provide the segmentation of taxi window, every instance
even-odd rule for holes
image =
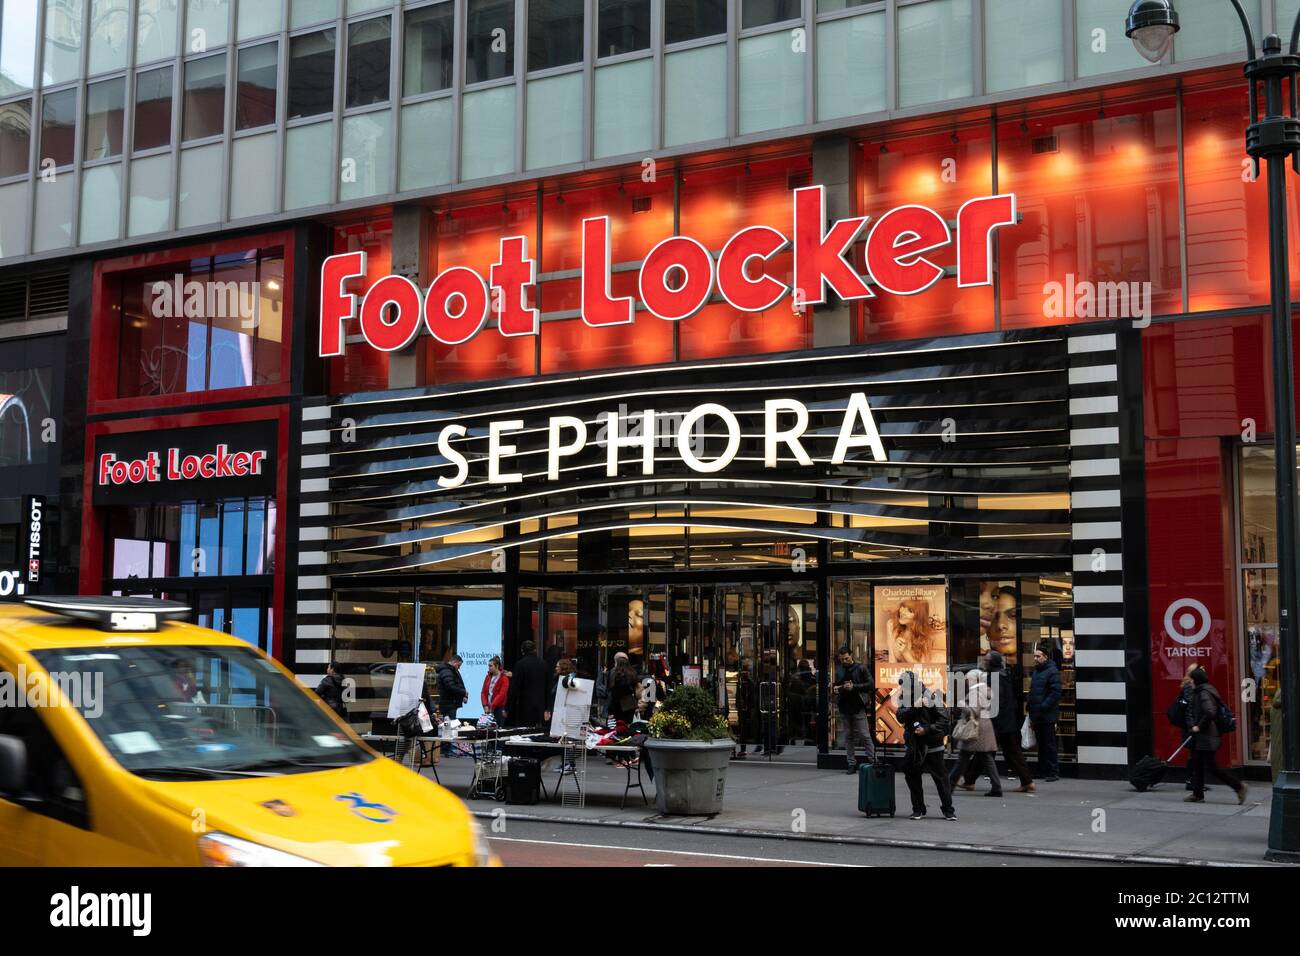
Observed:
[[[26,745],[28,773],[28,794],[5,794],[9,797],[25,796],[38,798],[23,802],[27,809],[84,829],[89,829],[88,809],[84,790],[78,777],[63,751],[46,726],[37,699],[29,696],[11,671],[0,670],[0,681],[9,684],[0,707],[0,735],[14,736]]]
[[[366,762],[374,757],[350,739],[308,693],[250,648],[231,646],[117,646],[37,651],[35,656],[48,671],[82,675],[82,685],[94,688],[84,702],[74,702],[93,731],[117,761],[128,770],[151,779],[217,779],[307,772]]]

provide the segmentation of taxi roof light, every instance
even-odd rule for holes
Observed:
[[[102,596],[53,596],[49,597],[29,597],[24,600],[26,605],[71,619],[88,622],[105,631],[136,632],[156,631],[163,621],[188,619],[191,609],[184,602],[138,597]]]

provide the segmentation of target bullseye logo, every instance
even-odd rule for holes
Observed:
[[[1182,598],[1171,602],[1164,615],[1164,627],[1167,634],[1178,643],[1185,645],[1191,645],[1201,642],[1209,632],[1211,625],[1211,617],[1207,607],[1200,601],[1190,598]]]

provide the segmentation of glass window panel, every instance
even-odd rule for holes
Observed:
[[[88,70],[91,75],[125,68],[127,64],[127,49],[130,26],[130,0],[90,0],[90,41]]]
[[[273,384],[282,381],[283,333],[285,318],[283,304],[285,279],[283,253],[278,249],[261,252],[258,268],[258,292],[253,385]]]
[[[24,2],[4,3],[0,15],[0,97],[31,89],[34,81],[34,57],[36,48],[37,4]]]
[[[288,74],[288,119],[333,112],[336,29],[329,29],[307,35],[291,38]]]
[[[408,190],[450,183],[452,162],[452,128],[453,114],[451,98],[441,98],[404,107],[401,112],[402,127],[400,169],[400,190]]]
[[[650,57],[600,67],[595,70],[594,124],[595,128],[595,155],[599,158],[649,150],[652,144],[651,113],[653,61]]]
[[[339,0],[291,0],[290,9],[290,29],[296,29],[300,27],[335,19],[338,15],[340,6]]]
[[[173,92],[173,67],[168,66],[136,74],[136,100],[134,126],[134,149],[138,151],[168,145],[171,141],[171,131]]]
[[[1063,6],[1056,4],[1045,4],[1038,0],[986,0],[984,27],[986,92],[994,92],[1061,81],[1064,77],[1063,34],[1062,28]]]
[[[802,0],[741,0],[742,8],[742,30],[800,18],[802,17]]]
[[[252,575],[264,573],[266,503],[265,499],[250,499],[246,506],[247,531],[244,539],[245,549],[245,573]]]
[[[651,0],[600,0],[598,10],[598,26],[597,57],[606,57],[650,48],[651,38]]]
[[[383,17],[349,24],[346,84],[346,107],[353,108],[385,102],[389,99],[391,48],[391,17]]]
[[[526,162],[529,169],[580,162],[582,158],[582,109],[583,75],[580,71],[566,74],[529,81],[527,88]]]
[[[350,16],[393,6],[394,0],[346,0],[346,14]]]
[[[187,9],[185,22],[186,36],[184,48],[186,53],[201,53],[223,46],[228,42],[229,20],[229,0],[187,0]]]
[[[804,70],[806,54],[794,52],[788,32],[777,32],[741,39],[739,46],[739,132],[743,134],[803,124],[805,115]]]
[[[216,184],[221,183],[222,171],[223,147],[219,143],[202,147],[183,150],[181,154],[179,183],[178,228],[220,221],[221,216],[221,190]]]
[[[889,140],[887,154],[873,148],[865,149],[860,166],[862,190],[859,208],[862,214],[878,217],[891,208],[907,203],[921,203],[952,217],[964,201],[973,196],[989,195],[992,187],[991,136],[987,120],[958,129],[949,127]],[[863,326],[860,339],[866,341],[910,339],[930,336],[992,331],[994,306],[992,286],[958,288],[954,277],[942,278],[923,294],[911,296],[881,295],[862,304]],[[929,255],[941,267],[956,265],[955,242]],[[864,269],[860,249],[854,255],[860,269]],[[945,168],[956,168],[956,177],[944,175]]]
[[[928,0],[930,1],[898,8],[898,94],[900,107],[972,96],[971,0]]]
[[[719,43],[665,54],[664,146],[673,146],[685,143],[718,139],[726,137],[726,44]]]
[[[500,236],[525,236],[530,250],[537,250],[537,218],[535,201],[513,197],[505,206],[499,201],[477,206],[456,208],[438,218],[430,272],[451,266],[466,266],[484,273],[498,257]],[[477,381],[535,373],[535,340],[533,336],[504,337],[487,331],[458,346],[443,345],[430,337],[425,337],[429,385],[459,381]]]
[[[211,316],[208,381],[209,390],[244,387],[253,384],[253,354],[256,308],[256,298],[253,291],[257,276],[256,250],[216,257],[212,281],[223,284],[216,288],[236,288],[236,302],[225,298]],[[236,543],[230,541],[227,528],[226,546],[233,546],[234,560],[238,561],[242,551],[242,508],[239,513]]]
[[[716,254],[733,234],[751,225],[767,225],[783,231],[789,228],[792,188],[809,183],[812,169],[807,154],[779,160],[758,161],[691,173],[680,187],[680,232],[697,238]],[[788,299],[761,313],[741,313],[723,303],[712,303],[680,325],[680,355],[685,360],[801,349],[812,346],[811,312],[800,315],[792,313]],[[771,258],[762,271],[787,285],[792,282],[792,254],[789,249]]]
[[[85,244],[118,239],[121,214],[121,163],[114,163],[83,170],[80,227],[80,243]]]
[[[1136,50],[1131,42],[1124,34],[1124,25],[1131,0],[1076,0],[1075,33],[1077,72],[1080,77],[1094,76],[1105,73],[1151,66]]]
[[[330,201],[330,185],[333,162],[323,161],[333,155],[333,123],[325,122],[292,128],[286,131],[286,147],[285,170],[292,170],[294,174],[285,176],[285,210],[325,204]]]
[[[513,75],[514,52],[514,0],[467,0],[465,84],[469,84],[507,77]]]
[[[46,0],[45,37],[43,67],[43,84],[48,86],[78,78],[80,74],[81,49],[83,26],[84,0]]]
[[[669,44],[726,33],[727,27],[727,0],[666,0],[665,11],[665,42]]]
[[[461,174],[465,180],[505,174],[514,170],[515,92],[513,86],[502,87],[465,93],[462,98],[462,137]]]
[[[42,96],[42,125],[40,149],[41,162],[52,159],[57,167],[69,165],[73,162],[75,150],[76,108],[77,90],[73,88]]]
[[[446,2],[409,11],[404,20],[403,94],[408,96],[450,88],[452,84],[454,38],[454,2]]]
[[[38,178],[36,183],[35,228],[33,250],[37,252],[65,247],[71,244],[72,234],[71,230],[72,214],[76,195],[75,191],[76,177],[66,173],[51,181]]]
[[[198,507],[198,538],[197,547],[199,551],[200,565],[197,570],[198,576],[216,576],[220,574],[221,510],[218,503],[200,503]],[[222,615],[220,619],[214,614],[213,625],[215,629],[224,630],[224,609],[217,609],[217,613]]]
[[[1276,478],[1275,453],[1273,447],[1260,447],[1244,446],[1241,451],[1240,506],[1241,560],[1243,564],[1277,564],[1276,531],[1277,527],[1275,485]]]
[[[25,254],[27,250],[28,183],[24,181],[0,187],[0,257],[12,256]]]
[[[822,120],[886,110],[886,15],[880,12],[819,23],[817,27],[817,119]]]
[[[1182,286],[1179,222],[1177,115],[1173,98],[1149,96],[1130,104],[1108,104],[1104,117],[1091,105],[1081,110],[1005,123],[998,128],[999,191],[1016,193],[1020,225],[998,232],[1002,326],[1006,328],[1089,320],[1104,316],[1050,308],[1051,282],[1122,283],[1123,294],[1107,300],[1104,317],[1136,318],[1142,313],[1141,304],[1130,297],[1129,290],[1150,289],[1149,310],[1156,315],[1181,312]]]
[[[232,159],[231,182],[238,185],[231,190],[229,215],[232,220],[250,216],[274,212],[275,200],[276,136],[273,132],[260,135],[236,138],[232,142]]]
[[[584,0],[528,0],[528,69],[532,71],[581,62],[584,55]]]
[[[341,166],[351,160],[355,162],[354,174],[352,169],[344,169],[340,179],[340,200],[347,200],[390,192],[391,146],[391,110],[383,110],[347,117],[343,120],[341,152]]]
[[[226,76],[226,54],[221,54],[191,61],[185,63],[183,111],[183,142],[220,134],[224,131]]]
[[[840,11],[877,2],[877,0],[817,0],[817,12],[820,14]]]
[[[146,63],[175,56],[178,27],[178,0],[138,0],[136,48],[137,63]]]
[[[1236,52],[1245,50],[1245,36],[1238,16],[1230,3],[1219,0],[1178,0],[1177,6],[1181,28],[1174,38],[1174,58],[1179,61]],[[1240,0],[1249,20],[1258,51],[1262,36],[1260,0]],[[1277,31],[1282,35],[1284,44],[1289,41],[1291,23],[1287,22],[1285,30]]]
[[[0,178],[24,174],[29,171],[32,113],[32,99],[27,99],[0,105]]]
[[[279,32],[281,27],[281,3],[276,0],[239,0],[239,7],[237,15],[237,39],[241,41]]]
[[[162,231],[167,229],[171,188],[171,154],[162,154],[133,161],[131,165],[128,223],[128,235],[132,237]]]
[[[121,77],[87,85],[85,138],[83,159],[87,161],[121,155],[122,146],[125,87],[125,78]]]
[[[238,66],[235,129],[240,130],[273,124],[276,120],[278,41],[238,50]]]

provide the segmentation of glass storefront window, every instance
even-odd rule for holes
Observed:
[[[1020,224],[998,234],[1002,327],[1007,328],[1168,314],[1181,312],[1182,276],[1179,227],[1178,132],[1174,98],[1151,98],[1135,103],[1109,104],[1041,117],[1008,118],[998,126],[998,190],[1016,193]]]
[[[950,218],[968,198],[992,193],[991,131],[988,123],[982,122],[959,127],[948,127],[865,145],[860,170],[862,186],[859,214],[877,217],[896,206],[919,202]],[[870,342],[989,331],[994,327],[993,286],[958,288],[955,277],[944,276],[922,295],[904,296],[884,294],[860,303],[859,312],[863,318],[858,340]],[[955,242],[928,255],[931,261],[943,267],[956,265]],[[854,253],[859,272],[866,269],[861,244]]]
[[[135,587],[127,582],[166,578],[246,576],[274,573],[275,499],[258,497],[223,499],[211,502],[186,501],[109,508],[105,516],[106,543],[104,576],[114,588]]]

